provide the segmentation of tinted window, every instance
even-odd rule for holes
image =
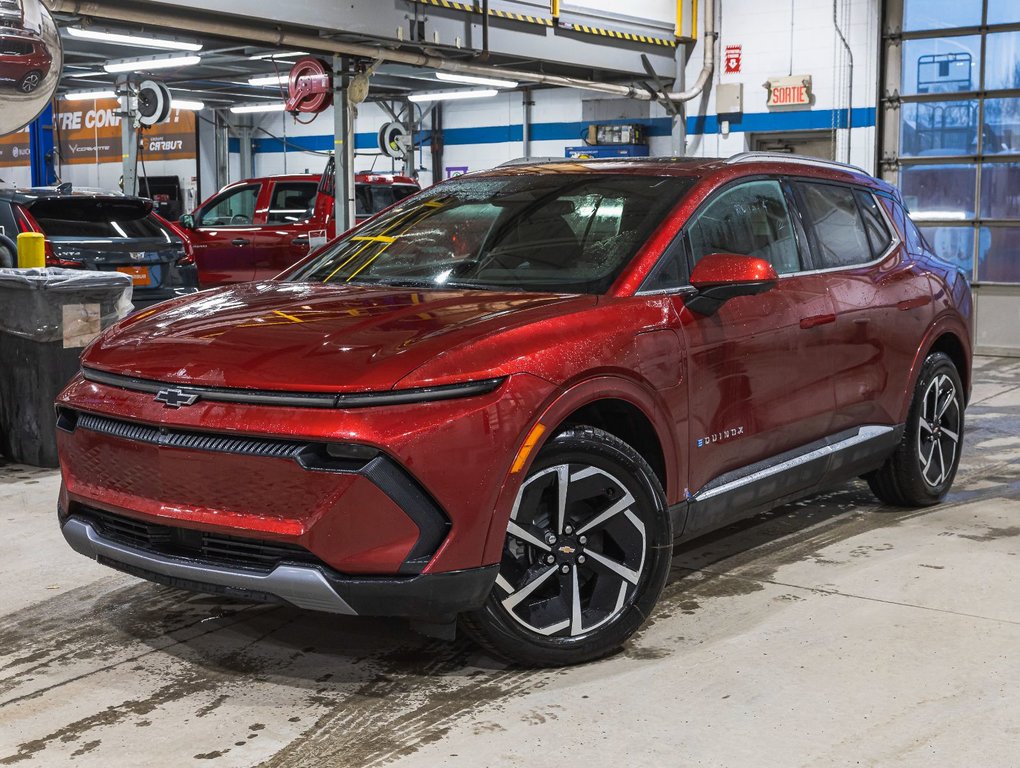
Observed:
[[[891,242],[891,237],[877,202],[872,194],[858,189],[855,193],[864,223],[873,258],[877,258],[887,249]]]
[[[286,224],[304,220],[310,216],[310,208],[314,205],[317,189],[317,182],[279,182],[274,184],[267,216],[267,224]]]
[[[207,204],[202,210],[196,223],[199,226],[213,226],[246,225],[252,223],[256,203],[260,187],[257,183],[227,191],[219,195]]]
[[[588,174],[543,174],[456,180],[440,184],[378,216],[333,245],[291,277],[297,280],[556,292],[600,293],[606,290],[690,186],[690,179]]]
[[[367,205],[366,212],[373,214],[381,211],[419,191],[418,188],[408,185],[367,185],[362,188],[366,194]]]
[[[6,39],[0,38],[0,55],[15,56],[30,55],[33,51],[33,46],[31,42],[14,39]]]
[[[724,253],[752,256],[770,261],[779,274],[795,272],[801,269],[795,233],[780,183],[771,179],[744,183],[723,192],[696,216],[688,227],[688,235],[694,262],[709,254]]]
[[[656,291],[673,289],[688,284],[688,278],[685,260],[685,251],[681,241],[677,240],[670,247],[654,268],[641,287],[641,291]]]
[[[816,267],[821,269],[843,267],[866,263],[872,260],[871,246],[853,192],[850,188],[835,185],[800,182],[799,186],[802,193],[805,217],[814,230],[816,250]]]
[[[84,198],[53,198],[38,200],[30,208],[30,213],[46,236],[53,239],[112,239],[151,238],[170,239],[165,229],[149,212],[148,206],[126,200],[122,201],[99,200]]]

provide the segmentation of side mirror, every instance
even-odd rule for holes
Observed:
[[[757,295],[774,287],[779,279],[771,263],[763,259],[741,255],[716,253],[704,256],[696,265],[691,275],[690,283],[698,292],[686,301],[685,305],[692,311],[702,315],[713,315],[727,301],[738,296]]]
[[[194,215],[190,213],[182,215],[178,220],[178,223],[185,229],[193,230],[195,227],[195,222]]]

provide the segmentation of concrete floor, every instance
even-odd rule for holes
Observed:
[[[461,642],[451,644],[419,638],[397,621],[345,620],[278,607],[246,605],[155,586],[98,566],[67,549],[54,523],[57,474],[18,466],[0,466],[0,765],[51,766],[380,766],[419,767],[574,766],[1019,766],[1020,748],[1020,360],[979,358],[961,473],[947,502],[933,509],[909,511],[880,507],[861,482],[757,518],[677,552],[673,576],[654,619],[617,656],[585,667],[539,672],[508,670]]]

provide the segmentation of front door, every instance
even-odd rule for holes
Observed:
[[[678,307],[688,348],[690,405],[689,488],[693,494],[730,473],[815,441],[830,434],[834,397],[827,364],[826,327],[835,322],[834,311],[822,276],[804,273],[802,258],[806,249],[782,183],[774,179],[756,179],[725,188],[697,212],[684,230],[692,263],[713,252],[746,255],[767,259],[781,276],[776,287],[761,294],[730,299],[713,315],[700,315],[683,306]],[[685,534],[708,530],[740,516],[735,505],[694,505]]]
[[[255,257],[257,236],[260,228],[256,223],[257,204],[262,186],[259,182],[228,189],[216,196],[196,212],[194,229],[189,233],[198,267],[200,286],[207,287],[251,281],[255,278]]]

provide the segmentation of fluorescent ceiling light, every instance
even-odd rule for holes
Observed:
[[[473,90],[451,91],[441,92],[419,93],[408,96],[409,101],[417,103],[446,100],[456,100],[491,97],[497,95],[498,91],[494,89],[475,89]]]
[[[284,111],[286,107],[285,102],[261,102],[263,103],[241,104],[230,107],[230,112],[237,114],[249,113],[266,112]]]
[[[70,73],[65,71],[63,74],[64,77],[76,79],[81,78],[101,77],[105,77],[106,73],[97,71],[77,72]]]
[[[166,56],[142,57],[107,62],[104,66],[105,71],[109,73],[136,72],[145,72],[157,69],[174,68],[197,65],[201,62],[201,57],[197,55],[170,55]]]
[[[436,72],[435,77],[439,80],[449,82],[489,86],[499,88],[514,88],[518,85],[517,81],[493,78],[465,75],[442,72]]]
[[[64,97],[69,100],[75,101],[80,100],[87,100],[110,99],[116,98],[117,94],[111,90],[92,90],[88,91],[74,91],[65,93]]]
[[[287,58],[309,55],[309,52],[300,51],[292,52],[277,51],[274,52],[258,54],[250,56],[249,59],[254,60],[261,60]]]
[[[101,41],[131,46],[189,51],[198,51],[204,48],[202,44],[171,39],[106,32],[92,29],[86,29],[79,27],[69,27],[65,29],[71,37]]]
[[[284,74],[252,77],[247,80],[248,84],[254,86],[262,86],[279,85],[288,83],[289,79],[289,72],[288,74]]]
[[[199,111],[205,108],[204,102],[197,100],[178,99],[171,96],[171,108],[173,109],[191,111]]]

